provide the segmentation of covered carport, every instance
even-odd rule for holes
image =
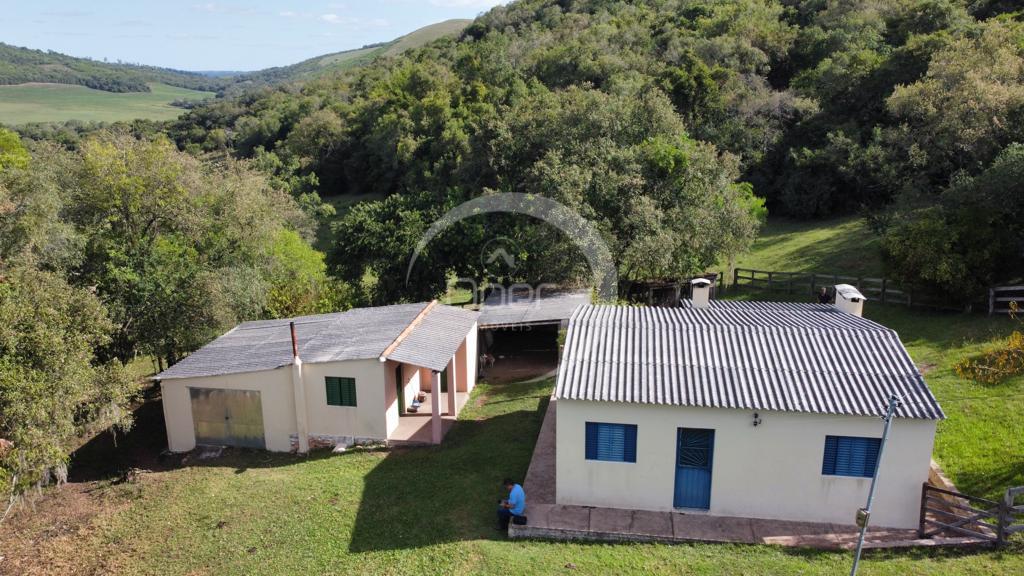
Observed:
[[[590,304],[590,290],[563,290],[539,291],[529,287],[514,288],[492,290],[480,308],[479,327],[481,360],[479,364],[482,376],[493,382],[512,381],[539,376],[555,371],[558,360],[558,337],[560,329],[566,326],[571,315],[581,305]]]

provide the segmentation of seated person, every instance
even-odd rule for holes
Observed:
[[[517,484],[513,480],[506,478],[503,483],[505,489],[509,491],[509,495],[507,499],[501,501],[497,514],[498,520],[497,529],[501,531],[507,531],[510,520],[514,517],[523,515],[525,508],[525,493],[521,485]]]

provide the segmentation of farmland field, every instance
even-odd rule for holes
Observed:
[[[157,83],[150,84],[151,92],[123,93],[112,93],[75,85],[34,83],[5,86],[0,86],[0,124],[16,125],[31,122],[55,122],[71,120],[112,122],[139,119],[165,120],[175,118],[183,113],[185,109],[169,106],[172,101],[184,99],[191,100],[201,100],[213,96],[213,93],[196,91]]]

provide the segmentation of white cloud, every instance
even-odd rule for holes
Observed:
[[[353,24],[358,21],[356,18],[340,16],[334,13],[327,13],[320,16],[321,20],[331,24]]]
[[[383,18],[374,18],[368,19],[338,15],[334,13],[321,14],[319,19],[330,24],[337,25],[342,25],[350,27],[386,27],[390,26],[390,22]]]
[[[283,11],[279,12],[279,16],[288,18],[297,16],[296,12],[285,10],[287,11]]]

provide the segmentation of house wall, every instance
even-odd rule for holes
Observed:
[[[289,436],[296,431],[294,394],[291,379],[290,366],[272,370],[210,377],[166,380],[161,382],[162,400],[168,438],[168,449],[173,452],[187,452],[196,446],[189,388],[203,388],[260,391],[265,441],[268,451],[288,451],[290,447]]]
[[[386,364],[386,390],[385,401],[387,406],[386,415],[386,428],[389,437],[399,424],[400,410],[397,401],[397,387],[394,381],[396,368],[400,364],[389,360]],[[419,368],[408,364],[403,364],[402,375],[405,401],[407,408],[420,389]]]
[[[303,364],[303,378],[305,387],[308,419],[308,431],[310,436],[349,436],[364,438],[387,439],[386,406],[386,364],[375,359]],[[329,377],[350,377],[356,380],[356,407],[327,405],[325,379]]]
[[[682,427],[715,429],[710,514],[719,515],[853,524],[856,510],[864,505],[871,479],[822,475],[825,435],[881,437],[884,424],[879,418],[758,411],[763,423],[752,426],[754,411],[564,400],[558,400],[556,415],[556,503],[667,511],[673,509],[677,428]],[[930,420],[896,419],[882,461],[871,523],[879,527],[914,528],[918,525],[921,484],[927,480],[936,423]],[[637,424],[637,460],[635,464],[585,460],[585,422]]]
[[[385,439],[397,428],[399,415],[394,377],[395,362],[383,362],[375,358],[325,363],[304,363],[302,367],[307,416],[308,435],[328,437],[348,436],[364,439]],[[172,379],[161,382],[169,449],[174,452],[185,452],[195,448],[195,436],[188,387],[223,389],[260,390],[266,446],[270,451],[288,451],[292,449],[291,436],[297,434],[295,398],[290,365],[274,370],[200,378]],[[356,378],[357,407],[331,406],[327,404],[325,380],[327,376]],[[471,391],[476,381],[476,325],[459,348],[465,352],[465,360],[456,371],[460,388],[465,374],[465,386]],[[420,368],[406,364],[403,369],[406,401],[410,402],[422,387],[429,388],[429,379],[420,379]]]

